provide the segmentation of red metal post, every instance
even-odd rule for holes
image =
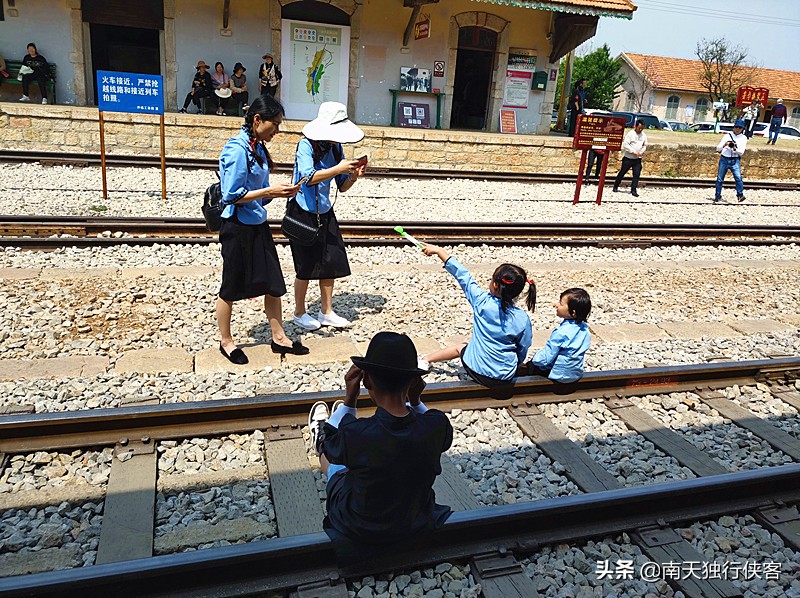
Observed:
[[[580,191],[582,186],[584,169],[586,164],[587,158],[587,149],[582,150],[581,158],[575,192],[573,200],[573,205],[576,205],[579,201]]]

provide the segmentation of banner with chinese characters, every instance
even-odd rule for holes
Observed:
[[[162,76],[158,75],[105,71],[97,70],[97,96],[98,110],[103,111],[133,113],[164,114],[164,104],[163,81]]]
[[[286,117],[291,119],[310,120],[316,118],[320,104],[327,101],[333,101],[347,104],[347,97],[350,50],[350,28],[339,26],[291,20],[282,20],[281,70],[283,75],[280,88],[281,99],[286,111]]]
[[[743,86],[738,89],[736,101],[736,107],[748,106],[755,101],[759,101],[764,106],[768,104],[769,90],[766,88],[755,88],[748,86]]]
[[[587,150],[592,148],[616,151],[621,149],[625,128],[625,117],[617,117],[586,115],[579,115],[572,147],[576,149],[582,149]]]
[[[416,23],[414,29],[415,35],[414,39],[417,40],[425,39],[430,37],[430,18],[426,16],[426,18]]]

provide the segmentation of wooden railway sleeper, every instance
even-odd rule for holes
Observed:
[[[327,579],[314,582],[307,583],[297,587],[296,591],[291,594],[292,598],[348,598],[349,595],[346,584],[337,571],[331,571]]]
[[[497,552],[485,553],[473,556],[470,562],[470,568],[475,582],[481,586],[481,595],[485,598],[535,598],[539,596],[535,582],[524,572],[521,564],[506,547],[500,546]]]

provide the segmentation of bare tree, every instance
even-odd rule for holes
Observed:
[[[655,64],[649,56],[646,56],[641,64],[635,65],[643,76],[639,77],[635,76],[627,78],[631,85],[627,96],[633,100],[633,107],[635,112],[645,112],[650,110],[650,99],[653,89],[659,86],[660,81]]]
[[[695,52],[702,65],[701,84],[708,93],[711,102],[721,99],[730,103],[734,102],[739,87],[750,84],[753,80],[757,67],[748,61],[748,49],[740,45],[735,45],[723,37],[708,40],[704,39],[698,41]]]

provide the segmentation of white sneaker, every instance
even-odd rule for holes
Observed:
[[[293,315],[293,322],[302,328],[311,331],[319,329],[321,327],[321,323],[307,313],[305,313],[300,317]]]
[[[418,369],[420,369],[425,371],[429,371],[430,369],[430,363],[421,357],[418,357],[418,361],[417,365]]]
[[[350,327],[351,322],[337,314],[332,310],[329,314],[325,314],[320,311],[318,319],[321,326],[329,326],[339,328]]]
[[[331,414],[335,413],[339,406],[344,405],[344,401],[342,400],[338,400],[334,402],[331,410]]]
[[[41,103],[44,105],[48,104],[47,98],[43,98]]]
[[[28,102],[30,101],[30,97],[26,95],[22,95],[19,100],[21,102]]]
[[[312,445],[319,456],[320,453],[318,444],[320,433],[325,422],[329,417],[329,412],[326,403],[318,400],[312,407],[309,414],[308,423]]]

